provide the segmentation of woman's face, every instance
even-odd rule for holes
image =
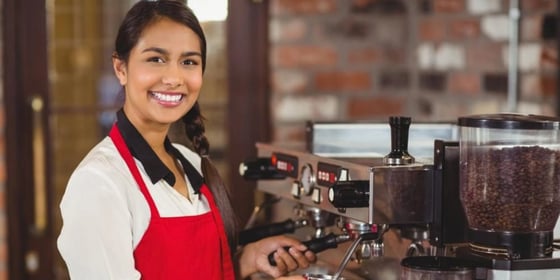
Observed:
[[[202,61],[199,37],[189,27],[165,18],[147,26],[141,35],[137,43],[130,52],[128,64],[118,59],[113,59],[114,68],[120,83],[124,86],[126,95],[124,109],[127,116],[135,126],[140,129],[144,126],[161,125],[165,127],[179,119],[189,111],[197,100],[202,84]]]

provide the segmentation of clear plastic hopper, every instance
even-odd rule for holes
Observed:
[[[536,237],[539,249],[537,255],[546,255],[554,227],[560,212],[560,121],[555,118],[534,115],[497,114],[471,116],[459,118],[460,158],[460,198],[465,211],[471,233],[471,242],[486,245],[508,247],[527,238],[532,240]],[[515,236],[527,235],[520,240]]]

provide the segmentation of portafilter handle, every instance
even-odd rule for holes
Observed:
[[[331,233],[323,237],[314,239],[307,241],[302,242],[308,249],[314,253],[318,253],[327,249],[333,248],[337,248],[338,244],[350,240],[350,236],[346,234],[339,235],[333,234],[335,233]],[[269,264],[276,267],[276,262],[274,259],[274,251],[268,255]],[[287,246],[283,247],[286,251],[291,247]]]
[[[389,122],[391,129],[391,152],[385,156],[383,160],[385,165],[402,165],[414,163],[415,159],[408,152],[408,145],[409,129],[411,122],[411,117],[396,116],[392,116],[389,118]]]

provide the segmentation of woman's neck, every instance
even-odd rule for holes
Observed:
[[[158,156],[162,157],[160,156],[167,151],[165,151],[164,142],[170,128],[170,124],[163,124],[150,121],[143,119],[137,115],[133,114],[129,114],[125,109],[125,113],[132,124],[135,127],[145,140]]]

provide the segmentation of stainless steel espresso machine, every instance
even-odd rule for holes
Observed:
[[[258,190],[280,200],[275,205],[270,218],[270,227],[258,227],[260,234],[250,233],[258,238],[273,234],[292,233],[306,243],[319,257],[318,266],[299,272],[311,279],[510,279],[560,279],[560,257],[555,249],[553,230],[560,213],[560,119],[531,115],[496,114],[461,117],[456,124],[433,123],[412,124],[409,117],[389,117],[389,124],[335,124],[307,123],[308,142],[305,148],[288,147],[278,144],[257,143],[258,159],[242,163],[239,170],[246,178],[258,180]]]

